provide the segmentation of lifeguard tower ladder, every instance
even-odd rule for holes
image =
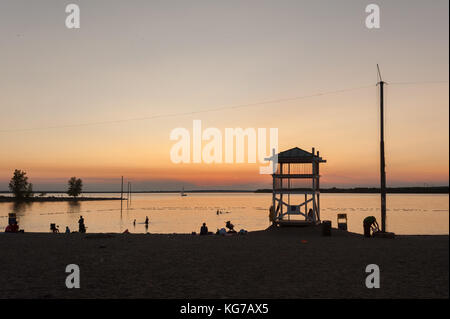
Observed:
[[[315,153],[314,147],[311,153],[296,147],[282,152],[278,153],[276,172],[272,174],[273,180],[273,195],[272,204],[275,211],[275,218],[274,223],[283,226],[293,226],[312,225],[320,223],[320,185],[319,164],[327,162],[319,156],[319,152]]]

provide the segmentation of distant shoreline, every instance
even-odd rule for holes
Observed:
[[[109,198],[99,197],[80,197],[76,198],[68,197],[57,197],[53,196],[39,197],[35,197],[25,198],[18,201],[14,197],[4,196],[0,196],[0,203],[3,202],[18,202],[22,203],[37,202],[68,202],[91,201],[97,201],[116,200],[120,200],[120,198],[114,197]]]
[[[395,187],[386,189],[387,193],[392,194],[449,194],[449,186],[440,186],[438,187]],[[342,188],[327,188],[319,190],[322,193],[364,193],[369,194],[376,193],[380,193],[380,188],[368,188],[358,187],[356,188],[348,188],[350,189]],[[270,189],[261,189],[254,192],[258,193],[270,193],[273,191]],[[297,190],[302,190],[301,188]]]
[[[387,193],[392,194],[449,194],[449,186],[438,186],[434,187],[387,187]],[[338,188],[335,187],[331,188],[326,188],[320,189],[321,193],[353,193],[366,194],[381,193],[379,188],[364,187],[346,188]],[[256,190],[185,190],[184,193],[272,193],[272,189],[258,189]],[[133,191],[132,194],[159,193],[181,193],[177,190],[151,190],[147,191]],[[53,196],[51,197],[32,197],[33,201],[40,201],[34,199],[44,198],[46,199],[51,198],[55,201],[70,201],[75,199],[64,197],[57,197]],[[121,191],[87,191],[83,194],[117,194]],[[81,197],[77,200],[120,200],[120,198],[103,198]],[[34,194],[48,193],[55,194],[67,194],[63,191],[35,191]],[[11,194],[7,191],[0,191],[0,194]],[[8,197],[0,195],[0,203],[3,199]],[[298,188],[297,190],[307,190]]]

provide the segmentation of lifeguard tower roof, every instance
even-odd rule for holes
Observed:
[[[288,150],[278,153],[278,162],[281,163],[309,163],[316,162],[323,163],[327,161],[323,159],[319,156],[319,152],[315,153],[313,147],[312,153],[304,150],[297,147],[295,147]]]

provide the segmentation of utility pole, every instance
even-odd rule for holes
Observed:
[[[384,134],[384,85],[386,84],[382,79],[380,71],[378,64],[377,63],[377,67],[379,79],[378,85],[380,86],[380,182],[381,204],[381,231],[386,233],[386,184],[385,161]]]

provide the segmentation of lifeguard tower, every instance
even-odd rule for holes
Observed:
[[[273,180],[273,198],[272,203],[275,215],[274,223],[283,226],[291,226],[314,225],[320,223],[320,185],[319,164],[327,162],[319,156],[319,152],[315,153],[314,147],[311,153],[296,147],[282,152],[278,153],[276,172],[272,174]]]

